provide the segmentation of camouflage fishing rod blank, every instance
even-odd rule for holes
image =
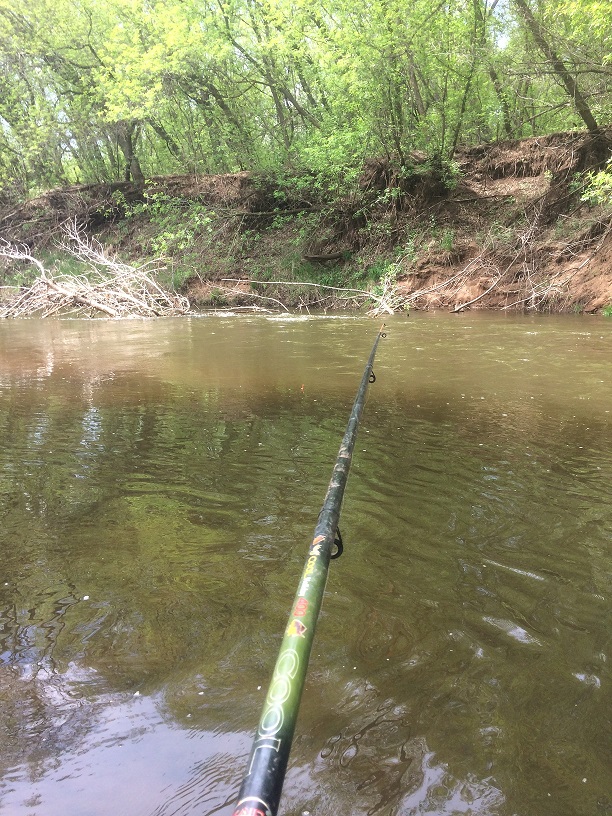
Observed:
[[[338,526],[343,496],[348,477],[357,432],[365,401],[368,384],[375,381],[373,365],[379,341],[384,336],[384,323],[376,336],[352,409],[299,583],[264,705],[233,816],[276,816],[285,775],[316,625],[322,603],[330,560],[339,556],[343,550]]]

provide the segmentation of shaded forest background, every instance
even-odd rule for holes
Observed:
[[[450,161],[457,146],[584,128],[591,130],[612,121],[612,37],[608,3],[601,0],[442,0],[375,0],[366,4],[335,0],[153,0],[0,0],[0,176],[4,196],[29,195],[62,184],[142,179],[166,173],[223,173],[244,170],[297,174],[306,171],[341,184],[371,156],[386,156],[402,165],[410,162],[410,151],[425,151],[433,160]]]
[[[129,256],[165,259],[170,283],[221,305],[227,287],[210,286],[211,279],[288,280],[368,287],[372,283],[419,293],[457,275],[469,288],[453,286],[446,297],[420,298],[420,305],[487,304],[490,284],[497,297],[506,285],[505,305],[549,306],[560,290],[554,272],[584,251],[591,252],[587,272],[592,278],[594,253],[603,275],[612,213],[611,121],[612,37],[608,3],[601,0],[415,0],[376,0],[360,5],[343,0],[111,0],[0,0],[0,232],[5,239],[25,241],[31,248],[44,243],[63,220],[71,218]],[[604,278],[587,298],[578,292],[555,301],[592,311],[612,302],[611,280]],[[304,291],[290,298],[286,290],[275,293],[305,306],[323,302]],[[545,262],[557,265],[542,287],[533,277]]]

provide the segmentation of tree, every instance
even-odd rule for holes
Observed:
[[[448,159],[459,144],[573,128],[578,118],[591,131],[611,117],[612,32],[600,0],[551,0],[536,7],[536,0],[437,0],[371,0],[366,4],[337,0],[331,5],[315,0],[95,0],[0,0],[0,179],[4,187],[27,192],[54,184],[129,178],[139,182],[156,173],[255,170],[313,173],[340,181],[354,174],[368,155],[382,155],[408,166],[413,150]]]
[[[575,105],[578,114],[590,131],[597,131],[598,125],[586,100],[579,88],[577,82],[570,72],[557,52],[545,35],[544,31],[535,18],[526,0],[513,0],[514,3],[535,41],[548,60]]]

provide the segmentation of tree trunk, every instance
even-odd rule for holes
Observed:
[[[513,129],[509,105],[501,82],[496,70],[492,64],[489,64],[488,68],[488,72],[502,110],[504,128],[505,134],[508,138],[512,138],[513,134]]]
[[[507,137],[511,138],[513,134],[512,123],[508,101],[505,95],[502,83],[496,70],[492,62],[492,49],[490,45],[487,29],[487,22],[497,4],[497,0],[487,9],[485,0],[485,10],[481,7],[480,0],[473,0],[473,5],[476,24],[480,30],[479,43],[483,53],[486,53],[487,70],[502,110],[504,130]]]
[[[147,118],[147,123],[154,131],[165,143],[170,153],[176,158],[180,158],[180,148],[176,142],[166,130],[161,122],[157,122],[152,118]]]
[[[125,158],[125,181],[133,180],[136,184],[144,184],[144,176],[138,158],[135,153],[134,148],[134,136],[137,124],[135,121],[125,121],[117,122],[117,138],[118,144]]]
[[[537,44],[552,65],[555,72],[563,84],[574,103],[577,112],[584,122],[590,132],[598,132],[598,125],[585,99],[579,89],[576,82],[569,72],[562,60],[545,37],[542,29],[532,13],[526,0],[514,0],[515,5]]]

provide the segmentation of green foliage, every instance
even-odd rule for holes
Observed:
[[[92,269],[91,265],[75,257],[57,251],[41,249],[37,253],[37,257],[46,269],[56,271],[61,274],[65,275],[80,276],[85,275]],[[38,277],[40,273],[37,267],[26,261],[13,262],[10,266],[0,269],[0,281],[7,285],[22,287],[30,286]]]
[[[511,226],[494,220],[491,224],[486,235],[481,239],[487,248],[496,249],[504,246],[509,247],[512,245],[516,237],[516,230]]]
[[[444,231],[440,239],[440,245],[443,250],[447,251],[451,251],[453,248],[455,235],[454,230],[450,229]]]
[[[388,274],[396,269],[398,263],[390,261],[387,259],[378,259],[364,270],[359,278],[362,285],[374,284],[378,287],[380,287],[381,283]]]
[[[3,265],[0,269],[0,282],[2,286],[26,287],[31,285],[37,277],[38,271],[30,264],[17,267],[14,263],[9,267]]]
[[[605,169],[595,173],[588,173],[586,177],[586,186],[581,198],[581,200],[591,205],[608,205],[612,204],[612,159]]]
[[[154,254],[165,257],[178,253],[185,254],[194,244],[196,238],[206,237],[210,238],[213,232],[212,224],[216,216],[215,212],[197,201],[175,198],[165,193],[153,191],[146,192],[143,200],[130,205],[121,191],[116,191],[113,195],[114,201],[121,209],[127,219],[145,216],[155,230],[151,242],[151,249]]]
[[[461,171],[458,163],[454,160],[438,153],[431,157],[429,161],[423,164],[419,169],[420,174],[424,175],[428,173],[432,174],[441,181],[445,188],[450,191],[455,189],[461,177]]]
[[[602,309],[602,314],[607,317],[612,317],[612,304],[608,305]]]
[[[225,294],[219,288],[214,288],[210,294],[209,301],[211,306],[216,307],[223,307],[228,305],[228,300]]]
[[[23,3],[0,0],[0,184],[6,198],[20,197],[56,184],[131,179],[140,182],[153,175],[178,172],[217,173],[251,170],[297,176],[320,196],[346,194],[357,178],[367,156],[382,156],[408,168],[414,151],[426,152],[448,188],[457,183],[458,167],[451,162],[456,145],[574,128],[580,99],[586,99],[599,123],[612,119],[610,84],[612,57],[609,17],[601,0],[556,0],[538,4],[525,0],[497,4],[451,0],[434,12],[429,0],[374,0],[366,4],[337,0],[332,8],[318,0],[158,0],[143,4],[121,0],[29,0]],[[162,251],[189,242],[189,235],[170,229],[160,244]],[[555,60],[534,37],[533,25],[538,26],[559,55]],[[574,90],[561,80],[562,61],[571,66]],[[531,9],[532,23],[519,12],[520,7]]]
[[[370,269],[370,276],[376,273],[376,283],[371,288],[372,293],[380,298],[387,287],[393,285],[397,282],[398,276],[401,272],[401,264],[397,262],[387,261],[382,261],[374,265]]]

